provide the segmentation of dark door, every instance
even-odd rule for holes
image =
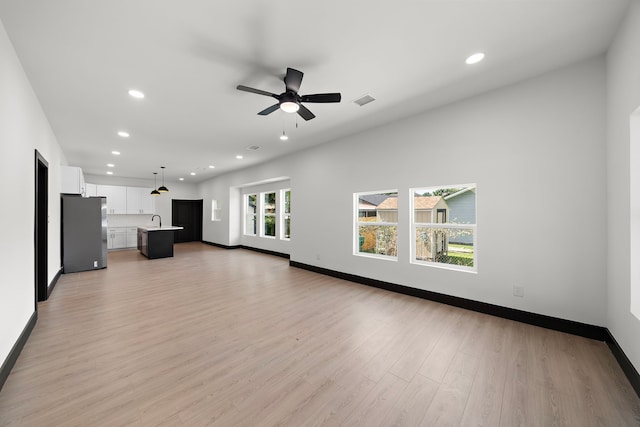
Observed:
[[[180,200],[172,199],[172,225],[184,227],[184,229],[175,232],[174,238],[176,243],[195,241],[202,241],[203,200]]]
[[[36,149],[35,154],[35,208],[34,231],[34,243],[35,303],[37,310],[37,302],[47,300],[48,296],[48,163]]]

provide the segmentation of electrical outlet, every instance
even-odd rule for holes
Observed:
[[[513,291],[513,295],[517,297],[524,297],[524,286],[515,286],[514,284]]]
[[[93,266],[97,268],[98,266],[98,261],[96,260],[94,260]]]
[[[316,254],[316,260],[320,260],[321,256],[320,258],[320,254]]]

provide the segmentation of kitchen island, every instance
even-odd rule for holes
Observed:
[[[175,231],[184,229],[181,227],[176,226],[162,227],[145,227],[141,226],[138,227],[137,244],[138,250],[145,256],[150,259],[173,257],[174,233]]]

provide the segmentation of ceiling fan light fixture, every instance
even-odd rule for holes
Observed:
[[[300,107],[298,103],[290,101],[287,101],[280,103],[280,108],[284,111],[288,113],[294,113],[298,111]]]

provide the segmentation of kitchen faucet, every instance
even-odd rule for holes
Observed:
[[[162,225],[161,216],[156,214],[154,214],[151,218],[151,222],[153,222],[153,219],[156,217],[160,218],[159,219],[159,226],[161,229]]]

